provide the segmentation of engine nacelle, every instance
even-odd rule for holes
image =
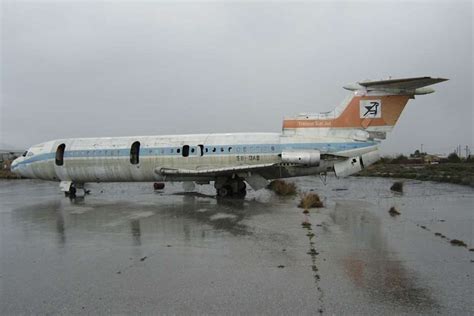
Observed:
[[[337,177],[346,177],[350,175],[354,174],[358,172],[379,160],[380,158],[379,152],[376,150],[359,156],[350,158],[341,162],[334,163],[334,171]]]
[[[303,165],[312,166],[319,166],[321,156],[320,151],[316,150],[297,150],[293,151],[283,151],[281,155],[282,162],[287,163],[299,164]]]

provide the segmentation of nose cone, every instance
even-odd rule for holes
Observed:
[[[19,175],[20,175],[19,164],[19,163],[22,159],[22,157],[18,157],[20,158],[17,158],[12,162],[10,167],[11,171]]]

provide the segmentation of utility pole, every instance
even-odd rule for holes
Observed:
[[[467,144],[465,148],[466,154],[466,160],[469,156],[469,147]]]

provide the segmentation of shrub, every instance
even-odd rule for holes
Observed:
[[[398,164],[407,163],[409,160],[405,155],[401,154],[400,155],[393,159],[392,159],[390,163],[393,164]]]
[[[402,214],[393,206],[392,206],[389,211],[389,213],[392,217],[397,216]]]
[[[287,182],[283,180],[272,180],[268,186],[268,190],[269,189],[273,191],[278,195],[283,196],[295,195],[297,191],[296,185],[295,184],[291,182]]]
[[[390,189],[390,190],[398,192],[403,192],[403,182],[399,181],[395,181],[397,182],[394,182]]]
[[[301,195],[301,199],[299,204],[298,207],[301,208],[305,209],[312,208],[321,208],[324,206],[318,194],[314,193],[305,193]]]
[[[448,159],[449,162],[456,163],[461,161],[460,157],[456,154],[458,153],[452,152],[454,153],[449,154],[447,159]]]

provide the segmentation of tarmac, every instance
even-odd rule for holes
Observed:
[[[71,200],[60,194],[57,183],[29,180],[0,180],[0,314],[185,314],[365,314],[474,314],[474,189],[457,185],[406,180],[403,195],[389,191],[394,179],[369,178],[327,179],[326,185],[318,177],[292,178],[301,192],[318,192],[326,207],[312,210],[307,216],[298,208],[299,196],[284,198],[266,190],[250,191],[245,200],[215,199],[213,186],[199,186],[195,193],[184,193],[180,184],[167,184],[164,191],[155,192],[151,183],[110,184],[90,184],[91,195]],[[387,213],[393,205],[401,214],[396,217]],[[462,241],[466,246],[452,245],[451,240]]]

